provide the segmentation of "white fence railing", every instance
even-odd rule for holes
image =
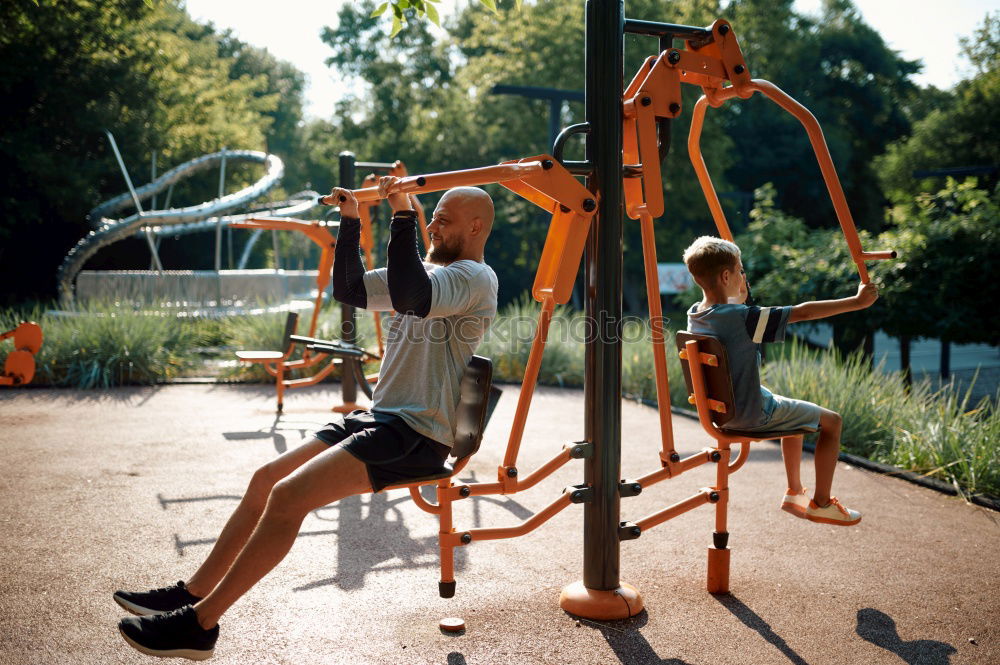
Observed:
[[[184,310],[212,308],[244,308],[287,303],[291,300],[315,298],[317,271],[313,270],[265,270],[180,271],[81,271],[77,278],[76,296],[81,303],[97,301],[127,307],[158,308]]]

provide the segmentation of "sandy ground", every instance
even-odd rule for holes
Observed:
[[[711,664],[1000,663],[1000,531],[997,514],[913,485],[840,464],[834,493],[866,515],[857,528],[838,528],[800,521],[777,509],[785,486],[778,446],[761,442],[730,484],[731,595],[714,597],[705,591],[706,548],[711,544],[712,514],[707,506],[697,509],[621,545],[621,578],[640,589],[647,609],[630,620],[601,623],[573,618],[557,606],[560,588],[582,577],[582,507],[573,505],[536,531],[519,539],[476,543],[457,550],[457,597],[446,600],[437,596],[436,518],[418,510],[404,491],[349,499],[310,514],[288,558],[224,616],[214,663],[486,664]],[[188,576],[208,551],[255,468],[304,440],[330,417],[338,387],[291,392],[280,420],[273,413],[273,391],[265,386],[180,385],[95,392],[37,389],[1,391],[0,404],[0,664],[125,663],[154,662],[125,645],[115,627],[122,613],[110,596],[115,589],[161,586]],[[538,389],[518,461],[523,475],[554,455],[564,443],[582,438],[582,391]],[[479,497],[456,503],[456,528],[516,524],[554,499],[565,486],[582,482],[582,461],[574,461],[532,490],[507,497]],[[634,478],[657,468],[658,422],[654,409],[626,402],[623,406],[623,477]],[[622,501],[622,519],[635,520],[713,483],[714,465],[706,465]],[[481,450],[460,478],[492,482],[501,459],[517,397],[517,386],[504,386],[504,393]],[[674,416],[679,452],[691,454],[711,443],[694,421]],[[442,633],[437,622],[446,616],[464,617],[468,629],[458,636]],[[809,455],[804,479],[812,479]]]

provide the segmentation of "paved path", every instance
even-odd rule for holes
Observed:
[[[641,589],[648,610],[628,621],[601,623],[575,620],[557,607],[559,588],[582,577],[582,509],[573,505],[536,532],[515,540],[477,543],[457,551],[458,592],[451,600],[437,598],[436,519],[418,510],[403,492],[349,499],[309,515],[288,558],[225,617],[214,663],[477,664],[718,664],[999,663],[998,515],[901,481],[840,465],[835,492],[866,515],[859,528],[841,529],[797,520],[777,509],[784,483],[778,446],[763,442],[733,479],[731,508],[732,596],[714,597],[703,589],[712,518],[705,506],[622,544],[621,577]],[[300,442],[327,419],[339,387],[290,393],[287,414],[275,422],[272,391],[264,387],[192,385],[91,392],[33,389],[0,393],[0,664],[91,664],[155,662],[126,647],[114,627],[121,613],[109,596],[114,589],[159,586],[187,576],[209,549],[254,468]],[[582,433],[582,392],[542,388],[536,394],[518,466],[528,472]],[[528,492],[508,497],[480,497],[455,504],[457,527],[517,523],[553,499],[564,486],[582,481],[581,462],[575,462]],[[623,477],[635,477],[656,467],[658,428],[655,410],[631,403],[623,404]],[[692,494],[712,481],[715,469],[702,467],[623,501],[623,519],[634,519]],[[507,385],[481,451],[461,478],[494,480],[518,390]],[[680,452],[690,454],[710,443],[694,422],[677,416],[675,423]],[[468,630],[457,637],[440,633],[437,621],[446,616],[463,616]]]

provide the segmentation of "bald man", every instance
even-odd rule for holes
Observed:
[[[283,454],[257,470],[235,512],[224,527],[209,556],[186,581],[144,592],[115,591],[114,601],[138,617],[123,619],[118,626],[126,642],[143,653],[160,657],[209,658],[219,635],[218,621],[227,609],[285,557],[307,513],[351,495],[380,491],[387,486],[440,472],[449,454],[455,432],[455,419],[462,373],[497,312],[497,277],[482,256],[493,222],[493,203],[481,189],[466,187],[451,189],[440,199],[428,229],[432,243],[423,262],[419,254],[416,233],[416,214],[407,195],[388,193],[398,179],[385,176],[378,186],[393,209],[386,268],[366,272],[360,258],[360,226],[357,203],[351,191],[335,187],[330,196],[341,202],[341,221],[333,269],[333,296],[341,302],[376,311],[396,311],[389,321],[385,350],[371,409],[354,411],[319,430],[307,444]]]

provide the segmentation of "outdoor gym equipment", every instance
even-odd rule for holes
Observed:
[[[692,392],[704,427],[719,444],[681,460],[674,446],[652,222],[664,209],[661,165],[669,149],[669,122],[682,112],[681,82],[701,86],[704,96],[695,108],[697,114],[732,97],[764,93],[804,123],[861,280],[869,281],[864,261],[892,258],[894,251],[863,252],[819,125],[807,110],[770,83],[751,79],[731,25],[721,19],[706,28],[625,19],[622,0],[587,0],[585,122],[565,129],[556,140],[552,156],[542,155],[489,167],[403,178],[389,192],[415,193],[498,182],[553,214],[532,292],[542,307],[505,453],[496,483],[455,484],[450,476],[436,479],[438,504],[427,503],[412,486],[410,492],[419,507],[440,517],[441,595],[454,593],[453,549],[476,541],[515,537],[533,530],[572,503],[584,504],[584,579],[563,588],[559,605],[571,613],[595,619],[622,618],[640,613],[644,604],[637,589],[619,580],[620,542],[639,538],[644,531],[699,506],[716,503],[716,526],[709,554],[708,589],[714,592],[728,592],[729,562],[727,515],[729,475],[745,464],[754,435],[723,431],[712,423],[709,409],[726,403],[705,388],[704,367],[720,365],[721,353],[704,351],[697,338],[684,341]],[[568,301],[581,257],[585,256],[586,315],[601,330],[620,331],[622,315],[622,207],[641,223],[661,431],[660,468],[635,480],[621,480],[621,340],[619,334],[595,335],[587,340],[585,356],[585,424],[583,440],[571,444],[531,474],[520,474],[516,460],[554,305]],[[530,488],[575,457],[584,459],[584,479],[522,524],[509,527],[456,530],[452,525],[451,503],[472,496],[513,493]],[[707,463],[718,464],[715,484],[689,498],[634,522],[620,521],[620,499],[638,495],[644,488]],[[659,37],[659,54],[648,58],[626,89],[622,78],[624,32]],[[691,155],[721,236],[732,238],[697,148],[701,116],[692,121]],[[560,159],[565,141],[574,134],[587,134],[586,162],[570,162]],[[366,188],[353,192],[360,202],[378,198],[377,189]],[[737,460],[730,465],[730,445],[734,440],[742,445]],[[586,189],[572,178],[572,174],[587,176]],[[684,40],[684,48],[674,48],[674,39]],[[768,433],[795,437],[799,433]]]
[[[237,358],[243,362],[263,365],[264,370],[276,379],[277,411],[283,411],[283,396],[286,389],[313,385],[323,380],[341,361],[336,358],[313,376],[299,379],[285,379],[287,372],[313,367],[323,361],[329,354],[313,353],[307,348],[299,359],[291,360],[297,342],[302,340],[295,336],[299,314],[291,312],[287,314],[285,330],[282,338],[284,346],[282,351],[236,351]],[[280,230],[289,230],[301,233],[320,246],[320,258],[317,273],[315,302],[309,328],[309,339],[315,334],[325,292],[331,278],[335,240],[328,229],[339,225],[335,223],[277,218],[253,217],[244,221],[232,223],[233,228]],[[380,355],[372,355],[376,360]]]
[[[691,402],[696,405],[700,423],[705,431],[717,441],[717,448],[705,451],[717,465],[717,481],[715,487],[707,488],[687,502],[692,506],[708,502],[716,506],[716,524],[713,536],[713,547],[708,549],[708,590],[713,593],[727,593],[729,589],[729,558],[727,520],[728,476],[741,468],[748,458],[751,442],[774,439],[795,440],[801,446],[803,436],[818,431],[810,428],[786,431],[751,432],[722,428],[735,414],[734,398],[726,351],[720,340],[714,336],[680,331],[675,338]],[[684,511],[667,509],[638,524],[641,529],[670,518]],[[739,443],[740,449],[737,459],[730,463],[732,443]]]
[[[35,362],[34,357],[42,346],[43,340],[43,334],[40,326],[33,322],[23,322],[13,329],[0,334],[0,341],[13,337],[14,351],[7,355],[4,364],[3,372],[0,376],[0,386],[18,386],[30,383],[35,373]]]

